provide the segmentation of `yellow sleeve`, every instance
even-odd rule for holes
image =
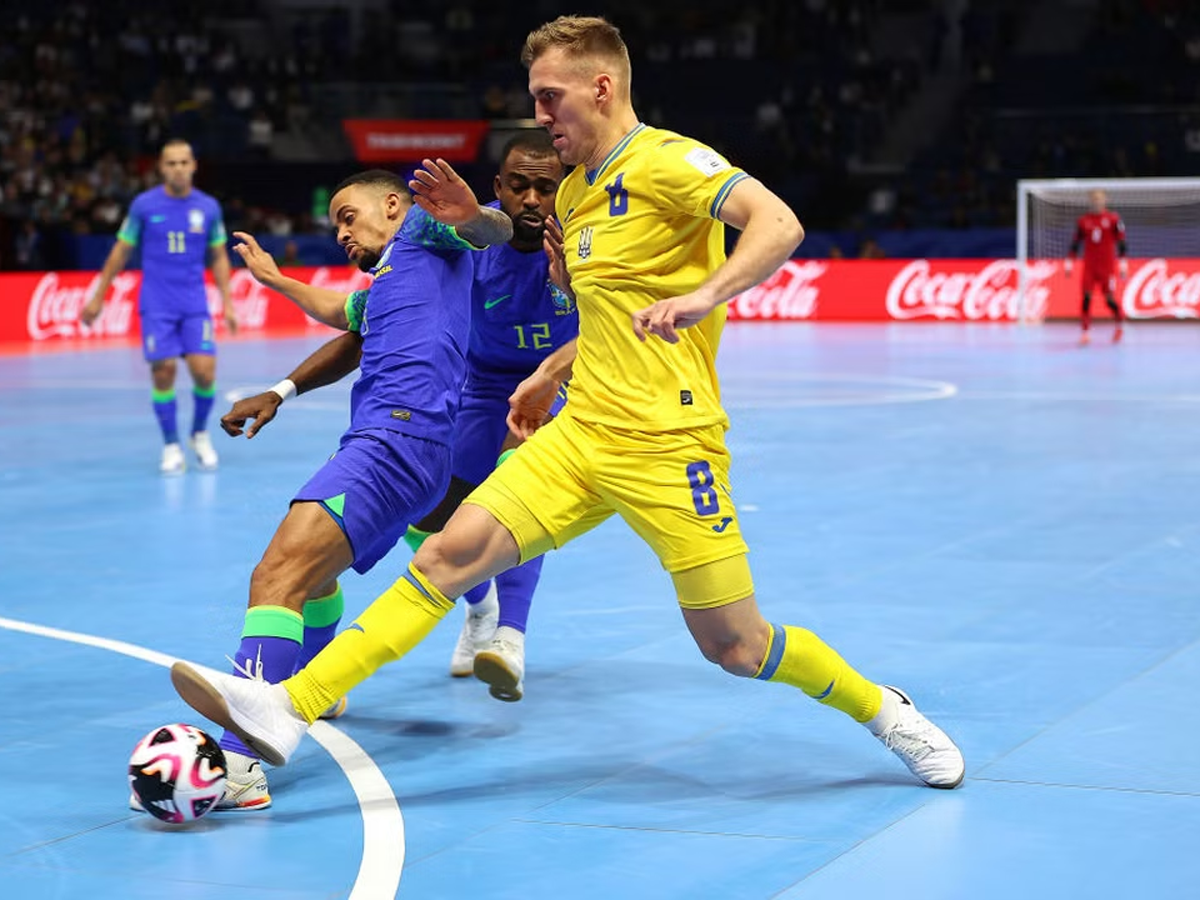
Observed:
[[[719,218],[721,208],[734,185],[750,176],[742,170],[734,166],[718,153],[705,145],[691,139],[679,138],[666,141],[655,150],[652,167],[652,183],[659,205],[680,213],[698,217]]]

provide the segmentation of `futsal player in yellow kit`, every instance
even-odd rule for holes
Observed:
[[[423,543],[405,574],[298,674],[276,686],[175,665],[171,676],[182,697],[199,712],[238,734],[268,762],[282,765],[319,714],[374,671],[408,652],[453,608],[456,597],[495,574],[566,543],[617,513],[649,544],[672,577],[685,622],[704,656],[732,674],[788,684],[861,722],[929,786],[953,789],[964,777],[963,757],[949,737],[918,711],[903,691],[865,679],[810,630],[768,622],[759,611],[738,519],[729,491],[729,461],[715,359],[728,299],[766,278],[791,255],[804,233],[793,212],[765,186],[695,140],[641,124],[631,106],[629,54],[616,28],[600,18],[562,17],[530,33],[522,54],[539,123],[548,129],[563,161],[576,167],[559,188],[556,213],[563,229],[546,242],[553,264],[566,264],[579,309],[579,339],[551,356],[513,394],[510,425],[530,438],[469,497],[443,529]],[[412,189],[423,207],[437,206],[444,184],[435,174],[419,169]],[[562,414],[542,425],[555,391],[569,376],[572,396]],[[723,222],[742,231],[734,252],[725,260]]]

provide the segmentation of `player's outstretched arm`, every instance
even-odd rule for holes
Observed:
[[[749,178],[736,183],[721,209],[720,220],[742,231],[732,254],[698,289],[688,294],[658,302],[633,314],[633,328],[640,341],[652,333],[674,344],[679,341],[678,329],[689,327],[699,322],[720,304],[769,277],[788,259],[804,237],[803,227],[789,206],[757,180]]]
[[[313,318],[333,327],[345,330],[349,325],[345,309],[346,297],[342,293],[308,284],[282,274],[274,260],[249,233],[233,232],[239,241],[232,249],[240,256],[255,279],[265,286],[285,296]]]
[[[479,248],[508,242],[513,236],[512,220],[503,211],[480,205],[471,188],[444,159],[426,159],[414,173],[409,185],[417,205],[440,222],[454,227],[459,236]]]
[[[80,321],[85,325],[91,325],[99,316],[103,308],[104,299],[114,279],[124,269],[134,246],[118,238],[107,256],[94,292],[80,312]]]
[[[247,438],[251,438],[263,427],[274,419],[279,407],[293,394],[301,394],[336,382],[356,369],[361,361],[362,337],[354,332],[337,336],[320,347],[295,368],[289,376],[266,392],[237,401],[231,409],[220,421],[222,429],[231,436],[241,436],[247,420],[253,420],[249,428],[245,430]]]

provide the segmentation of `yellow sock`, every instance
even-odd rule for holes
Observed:
[[[879,712],[882,700],[881,688],[857,672],[835,651],[810,631],[798,627],[773,625],[766,655],[755,677],[762,680],[782,682],[796,687],[820,702],[846,713],[860,723],[867,722]]]
[[[400,659],[423,639],[455,605],[410,564],[407,573],[399,579],[296,675],[282,682],[298,711],[311,724],[322,712],[385,664]]]

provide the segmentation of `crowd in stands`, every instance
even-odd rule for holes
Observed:
[[[634,56],[636,106],[644,120],[705,140],[769,183],[817,227],[870,229],[1011,225],[1014,178],[1041,175],[1146,175],[1172,173],[1193,162],[1200,147],[1200,6],[1180,0],[1100,0],[1079,18],[1083,36],[1069,52],[1022,56],[1019,41],[1032,5],[1002,0],[696,0],[686,5],[610,0],[605,13],[620,25]],[[403,85],[420,98],[423,84],[454,85],[467,104],[454,106],[453,116],[519,120],[532,114],[517,53],[528,27],[554,13],[553,4],[512,4],[466,0],[422,7],[394,0],[383,13],[249,0],[184,0],[152,10],[134,1],[45,0],[13,10],[0,37],[0,269],[69,267],[71,236],[114,233],[132,196],[157,181],[153,158],[167,136],[191,140],[201,164],[196,183],[222,200],[230,227],[283,236],[314,233],[327,227],[302,191],[290,205],[261,199],[264,167],[274,166],[272,147],[283,132],[338,131],[338,116],[356,112],[323,107],[321,89],[334,84]],[[967,83],[944,134],[898,175],[860,178],[900,111],[944,66],[958,67]],[[897,11],[926,17],[928,39],[906,56],[879,58],[880,30]],[[1102,110],[1113,103],[1168,111],[1114,119]],[[338,172],[355,165],[345,156],[328,162]]]

